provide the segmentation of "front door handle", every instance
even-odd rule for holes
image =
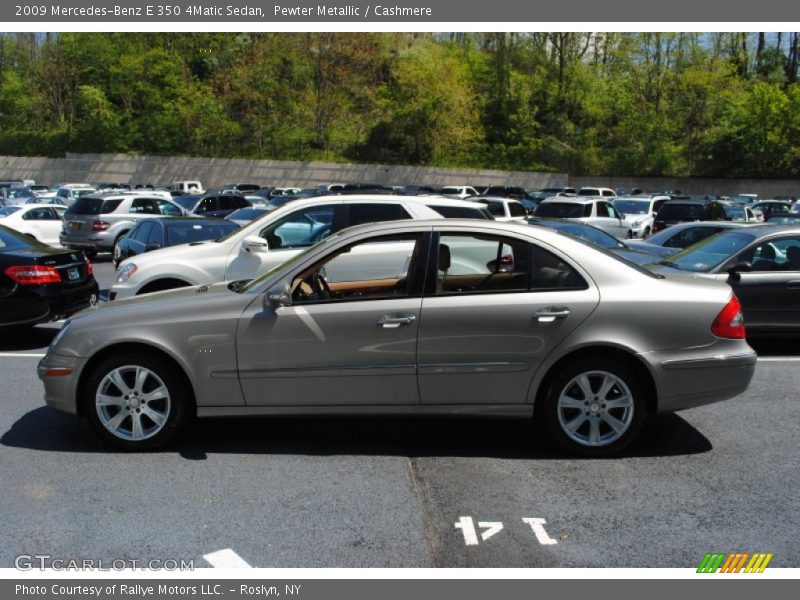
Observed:
[[[793,280],[786,283],[786,287],[790,289],[800,289],[800,280]]]
[[[552,322],[560,318],[565,318],[570,315],[570,309],[562,306],[552,306],[536,310],[533,314],[533,318],[538,320],[540,322]]]
[[[383,328],[398,328],[403,325],[408,325],[415,321],[416,317],[414,314],[404,313],[397,314],[390,314],[381,316],[376,323]]]

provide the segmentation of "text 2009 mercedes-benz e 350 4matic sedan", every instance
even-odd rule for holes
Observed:
[[[462,414],[530,417],[564,449],[593,457],[618,452],[635,438],[647,414],[680,410],[737,396],[749,386],[757,356],[747,344],[739,304],[727,284],[683,276],[658,276],[592,245],[543,228],[482,220],[401,221],[359,226],[339,232],[249,283],[235,282],[180,289],[112,303],[71,318],[38,366],[49,406],[88,418],[103,437],[121,449],[152,449],[170,440],[193,416]]]

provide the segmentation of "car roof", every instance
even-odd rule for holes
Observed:
[[[541,204],[552,203],[578,204],[582,205],[591,203],[597,200],[603,200],[604,198],[600,196],[594,196],[590,197],[586,196],[583,197],[579,196],[555,196],[553,197],[547,198],[541,201]]]

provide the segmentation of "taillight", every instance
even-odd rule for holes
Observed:
[[[88,278],[93,276],[93,266],[89,260],[85,258],[85,266]]]
[[[25,266],[15,266],[9,267],[5,270],[5,274],[19,285],[37,285],[61,282],[61,276],[56,267],[35,265],[27,265]]]
[[[741,305],[737,297],[733,295],[725,306],[716,317],[711,327],[712,333],[718,337],[733,339],[745,339],[745,328]]]
[[[92,230],[97,232],[102,231],[106,231],[110,227],[110,223],[103,221],[97,220],[92,223]]]

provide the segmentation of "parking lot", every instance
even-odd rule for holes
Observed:
[[[258,567],[695,567],[706,552],[774,552],[771,566],[792,567],[800,563],[800,542],[796,535],[800,510],[800,352],[795,342],[757,343],[760,361],[749,392],[733,400],[651,420],[640,437],[620,458],[597,460],[570,458],[533,439],[528,423],[502,420],[412,419],[318,419],[208,420],[197,423],[182,439],[155,453],[125,454],[111,450],[82,420],[45,408],[35,366],[59,325],[42,325],[26,335],[0,337],[0,387],[4,404],[0,416],[0,567],[13,567],[17,554],[47,554],[58,558],[194,560],[197,568],[216,564],[203,556],[230,548],[225,556]],[[114,271],[106,254],[95,260],[95,274],[102,288],[110,286]]]

